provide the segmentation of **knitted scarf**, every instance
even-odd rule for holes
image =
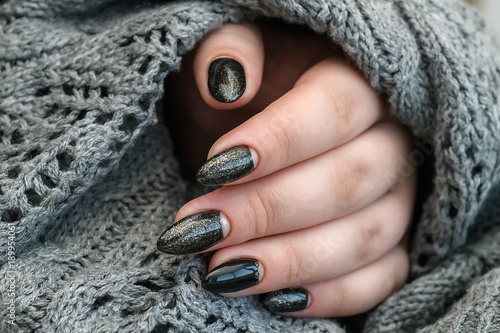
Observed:
[[[348,327],[333,318],[293,319],[274,315],[262,309],[256,297],[224,298],[205,291],[200,285],[206,271],[207,255],[172,256],[158,252],[155,243],[192,191],[181,175],[166,128],[158,124],[156,106],[166,93],[163,83],[168,74],[179,69],[182,58],[206,33],[228,21],[240,22],[266,16],[305,26],[337,43],[372,85],[386,100],[390,113],[410,129],[418,140],[409,162],[421,167],[419,199],[411,240],[411,277],[403,288],[367,315],[364,332],[491,332],[500,329],[500,171],[500,113],[499,108],[500,48],[475,10],[461,0],[229,0],[214,1],[62,0],[5,0],[0,2],[0,323],[0,332],[344,332]]]

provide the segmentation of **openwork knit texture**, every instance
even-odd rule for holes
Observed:
[[[340,45],[371,83],[386,98],[392,114],[409,127],[425,144],[412,163],[421,164],[420,155],[432,162],[433,173],[421,175],[421,181],[432,185],[432,192],[425,199],[412,241],[412,282],[369,315],[366,332],[422,331],[426,332],[498,329],[500,268],[499,223],[500,127],[498,98],[500,71],[499,49],[494,39],[488,34],[481,18],[460,0],[266,0],[188,1],[40,0],[0,1],[0,260],[2,276],[9,276],[8,231],[14,226],[16,237],[15,280],[16,328],[7,323],[9,281],[0,279],[2,298],[0,331],[39,331],[152,332],[343,332],[333,319],[290,319],[270,315],[252,298],[226,299],[203,291],[199,285],[206,268],[206,258],[195,256],[170,256],[156,251],[156,239],[172,220],[188,193],[164,130],[156,125],[156,103],[163,97],[163,81],[169,72],[179,69],[181,58],[204,34],[227,21],[266,16],[306,25]]]

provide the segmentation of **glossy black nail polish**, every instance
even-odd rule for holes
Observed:
[[[215,60],[210,64],[208,72],[208,86],[210,94],[218,101],[224,103],[230,103],[239,99],[244,93],[246,86],[246,78],[243,66],[236,60],[229,58],[220,58]]]
[[[229,148],[210,158],[199,170],[196,175],[196,180],[203,185],[220,185],[229,183],[245,176],[251,172],[255,167],[251,152],[249,147],[243,145]]]
[[[308,301],[308,295],[307,291],[301,288],[290,288],[273,292],[267,295],[262,304],[264,308],[272,312],[293,312],[303,310],[307,307]]]
[[[157,242],[157,247],[160,251],[172,254],[185,254],[192,253],[204,250],[214,245],[223,239],[223,233],[221,221],[221,215],[219,211],[205,211],[190,215],[180,220],[174,224],[161,235]]]
[[[259,278],[260,274],[258,270],[259,266],[258,260],[247,258],[242,259],[233,259],[218,266],[211,271],[205,278],[202,285],[207,290],[214,293],[228,293],[240,291],[246,289],[259,283]]]

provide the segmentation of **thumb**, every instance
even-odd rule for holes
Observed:
[[[203,40],[195,56],[194,63],[195,80],[203,100],[210,106],[217,109],[233,109],[241,107],[250,102],[257,93],[261,84],[264,60],[264,51],[263,42],[259,31],[254,25],[248,24],[239,25],[233,24],[227,24],[214,31]]]

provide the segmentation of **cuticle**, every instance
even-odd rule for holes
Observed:
[[[257,260],[258,265],[259,279],[259,283],[263,280],[266,273],[266,269],[265,268],[261,261],[257,259],[254,260]]]
[[[229,237],[230,236],[233,229],[233,227],[231,223],[231,221],[228,217],[227,214],[223,213],[222,211],[218,210],[221,216],[225,217],[226,220],[228,224],[229,228],[229,229],[226,235],[224,235],[223,241]],[[222,223],[221,224],[221,228],[223,228]],[[222,218],[221,219],[222,221]],[[224,230],[223,231],[224,233]]]
[[[253,165],[254,170],[252,171],[255,171],[260,163],[260,156],[257,150],[250,146],[251,145],[246,145],[249,149],[251,154],[254,166]],[[254,151],[256,156],[257,156],[257,160],[256,162],[253,155],[252,157],[252,151]]]
[[[216,60],[224,58],[228,58],[236,61],[240,63],[243,67],[245,69],[245,63],[243,60],[238,57],[233,56],[235,55],[219,55],[215,57],[207,64],[209,65]],[[245,76],[247,75],[246,70],[245,72]]]

